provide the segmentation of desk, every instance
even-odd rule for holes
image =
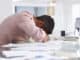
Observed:
[[[2,56],[0,60],[2,59],[7,60],[71,60],[69,59],[74,58],[78,59],[76,58],[80,56],[77,56],[77,48],[75,48],[75,47],[77,43],[75,42],[63,41],[59,40],[61,41],[51,41],[44,43],[31,43],[17,44],[10,44],[3,46],[6,47],[11,47],[11,50],[7,51],[3,51],[3,54],[8,58],[2,58]],[[73,47],[74,45],[74,49],[72,50],[71,51],[73,52],[70,52],[70,49],[69,51],[66,47],[67,50],[63,49],[65,50],[62,49],[66,46],[67,48],[67,43],[69,47],[69,44],[71,47],[71,43]]]

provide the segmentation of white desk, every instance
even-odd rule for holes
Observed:
[[[11,47],[17,47],[15,48],[11,48],[11,50],[9,51],[3,51],[3,54],[8,58],[1,58],[0,60],[2,59],[3,60],[3,59],[6,60],[26,60],[24,59],[29,60],[69,60],[69,59],[74,57],[78,57],[77,54],[77,48],[75,48],[76,44],[76,42],[63,41],[59,40],[61,41],[50,41],[46,43],[31,43],[17,44],[10,44],[5,46],[8,47],[6,46]],[[68,48],[70,49],[67,48],[71,46],[72,44],[72,48]]]

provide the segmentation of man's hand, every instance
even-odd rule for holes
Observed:
[[[44,38],[44,40],[40,41],[44,43],[47,42],[49,37],[48,36],[47,34]]]

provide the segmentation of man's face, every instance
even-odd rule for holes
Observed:
[[[40,20],[35,20],[36,24],[36,26],[37,26],[41,28],[43,28],[44,24],[44,22]]]

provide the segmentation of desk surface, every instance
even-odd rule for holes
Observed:
[[[9,47],[12,49],[8,51],[3,51],[3,54],[8,58],[2,58],[2,56],[0,60],[2,59],[7,60],[26,60],[24,59],[33,60],[53,60],[51,59],[55,60],[53,59],[58,60],[63,60],[68,59],[74,57],[79,57],[77,54],[77,50],[76,45],[77,47],[77,42],[62,41],[48,41],[50,42],[42,43],[31,43],[17,44],[10,44],[3,46],[5,47]]]

